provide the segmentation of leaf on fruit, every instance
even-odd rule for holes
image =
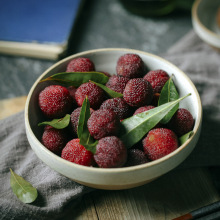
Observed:
[[[79,117],[77,131],[78,138],[81,139],[82,139],[84,134],[84,136],[88,136],[87,133],[89,132],[87,126],[87,122],[90,116],[90,105],[87,95],[86,98],[85,98],[81,107],[80,115]]]
[[[35,188],[27,181],[20,176],[18,175],[10,169],[11,174],[10,179],[10,184],[13,192],[17,197],[18,199],[24,203],[31,203],[35,201],[38,195],[37,190],[36,188]]]
[[[179,139],[180,146],[186,142],[193,134],[195,132],[191,131],[181,136]]]
[[[84,146],[87,150],[92,152],[94,155],[96,151],[96,146],[98,142],[98,141],[93,139],[90,134],[87,126],[87,122],[90,116],[90,105],[87,95],[83,102],[80,113],[78,124],[77,133],[78,137],[80,140],[80,144]]]
[[[57,129],[62,129],[66,128],[69,124],[70,120],[70,115],[68,114],[66,114],[66,116],[60,119],[54,119],[51,121],[47,121],[39,123],[38,126],[45,125],[49,125]]]
[[[87,150],[93,153],[94,155],[96,152],[96,145],[98,144],[98,140],[94,140],[89,134],[88,142],[86,143],[83,142],[82,144],[81,143],[80,141],[81,146],[82,145],[87,149],[85,150]]]
[[[101,72],[61,72],[63,73],[58,73],[51,76],[47,78],[40,81],[40,82],[51,81],[56,81],[63,84],[67,86],[73,86],[78,87],[82,84],[90,81],[91,80],[98,83],[102,84],[106,84],[110,78]]]
[[[112,98],[123,97],[123,94],[121,93],[116,92],[109,88],[104,85],[101,84],[93,81],[90,81],[95,84],[104,90],[108,95],[108,96]]]
[[[174,101],[166,103],[160,106],[156,107],[152,109],[135,115],[122,121],[121,124],[121,129],[120,136],[119,136],[125,145],[129,148],[131,147],[143,138],[146,133],[156,125],[169,113],[171,109],[173,109],[175,105],[185,98],[190,95],[190,93],[185,96]]]
[[[178,93],[174,83],[172,79],[173,75],[172,75],[168,81],[166,82],[161,91],[160,97],[158,102],[158,106],[162,105],[169,102],[177,100],[179,98],[179,94]],[[160,123],[164,124],[168,123],[168,122],[172,117],[178,109],[179,107],[179,103],[177,103],[161,121]]]

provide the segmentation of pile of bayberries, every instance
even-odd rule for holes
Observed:
[[[140,56],[130,53],[121,56],[118,60],[116,66],[116,74],[111,76],[108,72],[96,72],[94,63],[90,59],[83,57],[73,59],[68,63],[65,74],[72,74],[73,80],[77,73],[79,77],[90,74],[95,77],[88,77],[86,81],[76,87],[74,83],[67,86],[62,85],[64,81],[60,80],[60,85],[50,85],[40,92],[39,97],[39,106],[45,118],[46,122],[40,123],[45,125],[42,137],[42,143],[47,149],[60,156],[64,159],[80,165],[107,168],[112,168],[132,166],[150,162],[167,155],[177,149],[180,145],[179,138],[193,129],[194,123],[194,119],[190,112],[186,109],[178,107],[168,122],[164,124],[159,121],[156,125],[147,129],[143,137],[136,138],[139,134],[138,128],[126,136],[136,141],[131,146],[123,141],[123,125],[126,125],[126,120],[130,119],[131,123],[136,121],[137,117],[144,118],[147,112],[157,108],[162,90],[169,81],[171,77],[162,69],[147,71],[145,65]],[[100,77],[106,80],[101,86],[95,79]],[[61,124],[65,122],[65,126],[53,126],[53,124]],[[60,74],[58,79],[62,79],[62,74]],[[53,80],[53,77],[49,77],[48,80]]]

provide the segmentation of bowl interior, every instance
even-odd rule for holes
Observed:
[[[112,178],[105,175],[109,174],[113,174],[117,173],[126,175],[126,173],[134,174],[129,172],[133,172],[142,171],[150,167],[155,167],[151,172],[155,172],[155,169],[159,171],[148,177],[150,178],[154,178],[166,172],[180,163],[188,154],[184,152],[191,141],[194,137],[194,135],[184,144],[180,148],[173,152],[171,154],[150,163],[133,167],[105,169],[100,168],[86,167],[82,166],[66,161],[47,150],[40,142],[43,128],[38,126],[38,123],[46,119],[44,119],[38,105],[38,96],[41,90],[50,84],[55,84],[51,81],[39,83],[42,79],[46,78],[56,73],[65,71],[66,66],[71,59],[78,57],[86,57],[91,59],[94,63],[97,71],[104,71],[112,74],[116,74],[116,66],[118,58],[125,53],[135,53],[140,56],[149,70],[162,69],[166,71],[170,75],[174,75],[173,80],[178,90],[180,97],[181,97],[189,93],[192,95],[180,102],[180,106],[188,109],[195,119],[194,134],[199,133],[199,129],[201,125],[202,113],[201,103],[199,95],[194,85],[188,77],[188,76],[171,63],[157,56],[137,50],[112,48],[110,49],[101,49],[88,51],[76,54],[58,62],[47,70],[36,80],[29,93],[25,109],[26,121],[26,129],[28,133],[28,137],[31,137],[31,145],[37,154],[43,161],[56,170],[66,176],[75,180],[79,177],[78,181],[84,181],[90,178],[95,179],[94,182],[99,178],[101,174],[104,175],[100,181],[112,181],[114,186],[115,179],[113,182]],[[168,164],[168,168],[162,164],[166,163],[171,158],[180,153],[183,153],[183,157],[178,157],[180,161],[174,161]],[[147,180],[148,176],[139,175],[143,181]],[[192,145],[190,146],[191,150],[187,150],[189,153],[194,147],[196,141],[194,140]],[[132,178],[132,181],[140,181]],[[160,163],[162,167],[160,168]]]
[[[207,0],[202,0],[198,6],[198,10],[197,11],[198,17],[202,24],[208,29],[214,33],[219,34],[220,34],[220,28],[217,23],[217,14],[220,7],[220,1],[216,0],[211,0],[213,1]]]
[[[192,21],[195,32],[197,33],[199,37],[207,43],[215,48],[219,49],[220,47],[220,1],[218,0],[211,0],[213,1],[207,0],[196,0],[193,6],[192,11]]]
[[[48,77],[56,73],[65,71],[66,66],[71,59],[78,57],[86,57],[91,59],[94,63],[97,71],[105,71],[111,74],[116,74],[116,65],[118,58],[122,55],[126,53],[136,53],[140,55],[146,66],[149,70],[162,69],[166,71],[170,75],[174,75],[173,79],[176,86],[181,97],[191,92],[191,96],[187,97],[187,98],[180,102],[180,107],[183,107],[189,110],[195,119],[196,123],[194,124],[196,125],[200,110],[199,100],[200,102],[199,96],[196,89],[190,79],[181,71],[175,66],[161,58],[157,56],[143,52],[134,50],[122,49],[103,49],[92,51],[77,54],[69,57],[61,61],[54,65],[43,73],[38,79],[33,86],[30,92],[31,96],[29,102],[28,116],[31,129],[38,139],[40,140],[42,133],[42,127],[38,127],[38,123],[45,120],[39,108],[38,103],[38,96],[40,92],[47,86],[51,84],[58,84],[52,81],[38,83],[43,79]]]

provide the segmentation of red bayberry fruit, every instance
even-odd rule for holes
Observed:
[[[142,142],[143,144],[143,148],[145,153],[150,160],[155,160],[163,157],[167,155],[172,152],[178,148],[178,140],[176,135],[172,130],[165,128],[156,128],[149,131],[149,132],[146,137],[147,138],[144,138]]]
[[[73,103],[76,107],[77,105],[77,103],[75,97],[75,93],[77,89],[77,88],[74,87],[74,86],[70,86],[67,88],[69,92],[71,97],[72,97],[73,101]]]
[[[56,129],[51,126],[46,126],[43,133],[42,138],[42,144],[49,150],[54,153],[58,155],[60,155],[62,150],[65,146],[68,141],[68,137],[63,129]]]
[[[160,93],[163,87],[169,78],[169,75],[164,70],[160,70],[160,69],[158,70],[154,70],[150,71],[143,77],[146,81],[150,82],[151,86],[152,85],[154,92],[155,93]]]
[[[104,168],[111,168],[122,167],[125,163],[127,159],[127,150],[125,146],[121,140],[117,137],[113,136],[108,136],[110,137],[105,137],[99,140],[99,141],[96,147],[96,152],[94,155],[95,162],[96,162],[99,167]]]
[[[129,149],[128,151],[128,155],[126,164],[125,165],[126,167],[131,166],[133,166],[143,164],[149,162],[149,161],[145,155],[144,152],[139,149]]]
[[[77,135],[77,131],[79,118],[81,110],[81,107],[79,107],[75,109],[71,114],[71,118],[70,121],[71,119],[71,124],[73,131],[74,134]],[[91,115],[94,111],[94,110],[90,108],[90,113]]]
[[[135,54],[133,54],[127,53],[129,54],[125,54],[119,58],[117,62],[116,71],[118,75],[130,78],[138,78],[143,76],[144,72],[144,63],[139,55]]]
[[[154,106],[148,105],[149,106],[144,106],[140,107],[135,111],[133,115],[135,115],[149,110],[155,108]]]
[[[78,139],[73,139],[67,143],[63,150],[62,151],[61,157],[64,159],[74,163],[86,166],[90,166],[94,165],[94,160],[93,155],[90,151],[86,150],[87,149],[78,142],[81,141],[77,138]]]
[[[82,106],[83,102],[87,95],[90,105],[90,107],[94,109],[98,109],[104,100],[105,96],[105,94],[103,90],[95,84],[90,82],[86,83],[83,83],[76,91],[75,95],[76,101],[78,105],[78,106]]]
[[[99,109],[101,110],[94,111],[90,118],[89,118],[87,123],[88,129],[91,135],[92,136],[96,139],[100,139],[107,136],[117,135],[117,134],[119,127],[119,123],[120,123],[119,119],[115,113],[112,110],[108,109]]]
[[[181,108],[179,109],[178,109],[171,119],[168,124],[168,127],[174,131],[179,137],[187,133],[193,129],[194,124],[194,120],[192,115],[187,109]]]
[[[67,66],[66,71],[67,72],[84,72],[95,71],[95,67],[92,61],[88,58],[80,57],[81,58],[76,58],[70,61]]]
[[[127,103],[131,106],[138,107],[146,105],[150,103],[152,99],[153,95],[153,91],[152,87],[150,83],[141,78],[136,78],[128,81],[128,82],[123,93],[123,97]]]
[[[52,85],[47,87],[39,93],[39,106],[42,111],[46,117],[51,118],[59,118],[64,117],[67,113],[71,112],[73,105],[73,101],[68,90],[65,87],[57,85]]]
[[[108,79],[110,80],[106,83],[106,86],[116,92],[123,93],[124,90],[126,85],[129,80],[129,78],[121,76],[112,76]]]
[[[100,107],[100,109],[109,109],[115,112],[120,120],[124,119],[132,115],[132,111],[131,107],[127,104],[123,98],[111,98],[113,99],[108,99],[105,101],[104,101]]]

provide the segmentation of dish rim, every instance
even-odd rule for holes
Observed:
[[[80,169],[87,171],[99,173],[122,173],[129,172],[137,170],[145,169],[157,165],[166,161],[173,157],[185,148],[187,147],[188,143],[192,141],[199,130],[202,122],[202,106],[200,97],[197,90],[195,86],[189,77],[181,70],[175,65],[163,58],[151,53],[145,52],[140,50],[124,48],[101,48],[97,49],[89,50],[77,53],[67,57],[57,62],[47,69],[40,75],[32,86],[28,94],[24,112],[25,116],[25,123],[26,131],[31,135],[32,139],[46,154],[59,162],[64,164],[70,167]],[[139,165],[127,167],[113,168],[105,168],[89,167],[73,163],[64,159],[48,150],[37,138],[33,132],[30,125],[29,120],[28,113],[30,100],[35,89],[40,80],[50,71],[61,64],[76,57],[82,56],[98,52],[106,52],[109,51],[123,51],[133,53],[143,54],[160,60],[165,63],[174,68],[179,72],[181,72],[182,76],[186,78],[194,92],[196,96],[196,99],[198,103],[198,113],[196,122],[193,129],[193,133],[191,137],[182,145],[177,149],[169,154],[161,158],[151,162]]]
[[[201,21],[198,16],[198,12],[197,14],[198,8],[202,0],[196,0],[193,5],[192,8],[192,17],[195,22],[197,22],[198,25],[207,33],[214,37],[219,39],[220,41],[220,35],[207,28]]]

